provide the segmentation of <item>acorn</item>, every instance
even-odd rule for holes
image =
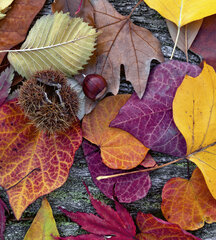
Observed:
[[[107,89],[107,83],[105,79],[100,75],[96,74],[90,74],[86,76],[85,77],[83,81],[83,91],[88,98],[94,101],[100,99],[105,93]]]

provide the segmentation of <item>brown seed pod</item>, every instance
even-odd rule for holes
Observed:
[[[68,86],[66,77],[62,73],[58,71],[50,70],[45,70],[35,73],[31,78],[26,81],[20,89],[19,98],[19,103],[24,112],[38,129],[46,132],[52,134],[56,132],[60,132],[64,131],[71,126],[72,123],[77,120],[76,116],[78,112],[79,108],[79,102],[78,98],[77,93]]]

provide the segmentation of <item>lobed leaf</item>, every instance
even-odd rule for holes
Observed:
[[[216,200],[212,196],[207,187],[204,179],[202,174],[197,167],[194,171],[190,180],[188,180],[181,178],[173,178],[168,181],[165,185],[163,189],[162,196],[162,203],[161,207],[163,214],[168,221],[177,224],[182,228],[186,230],[195,230],[200,228],[204,226],[204,222],[211,223],[216,221]]]
[[[75,153],[82,141],[82,136],[80,126],[78,122],[73,125],[68,131],[63,133],[49,136],[43,132],[39,132],[24,115],[16,100],[3,104],[0,109],[0,185],[4,187],[7,191],[10,204],[17,219],[21,218],[20,217],[25,208],[39,197],[50,192],[63,185],[68,176],[70,167],[72,166]]]
[[[173,102],[173,114],[176,125],[185,138],[187,145],[187,158],[193,162],[198,166],[202,173],[209,189],[214,198],[216,198],[216,180],[215,176],[216,170],[216,163],[215,159],[216,151],[216,74],[213,68],[204,62],[204,67],[200,75],[195,78],[193,78],[187,75],[178,89]]]
[[[151,72],[148,81],[148,86],[142,99],[139,99],[137,95],[134,93],[124,106],[120,110],[116,118],[111,122],[110,126],[120,128],[128,132],[143,143],[146,146],[154,151],[162,152],[176,156],[184,156],[186,153],[186,143],[184,138],[176,126],[173,120],[172,105],[176,90],[181,83],[186,74],[196,77],[199,74],[201,70],[198,66],[183,62],[173,60],[157,65]]]
[[[64,14],[61,12],[53,15],[44,16],[36,22],[25,41],[22,45],[20,50],[11,51],[8,55],[8,59],[19,74],[27,78],[37,71],[39,71],[50,68],[62,71],[64,73],[68,76],[76,74],[80,70],[81,70],[91,56],[94,49],[97,34],[95,29],[89,26],[79,18],[70,18],[68,14]]]
[[[110,122],[115,118],[118,113],[120,109],[126,102],[129,99],[130,95],[119,95],[108,97],[99,102],[95,109],[89,114],[84,117],[82,124],[83,137],[92,143],[97,145],[100,149],[103,163],[107,166],[114,169],[130,169],[135,167],[141,163],[147,153],[149,149],[147,148],[130,134],[120,129],[114,128],[109,127]]]
[[[56,225],[55,219],[54,219],[51,207],[49,203],[45,197],[42,201],[41,207],[40,208],[25,236],[24,239],[25,240],[53,240],[53,237],[50,235],[57,236],[58,238],[59,234]]]

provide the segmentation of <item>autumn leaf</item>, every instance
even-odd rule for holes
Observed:
[[[162,240],[166,239],[185,240],[200,240],[202,239],[196,237],[189,233],[181,229],[178,225],[170,223],[167,222],[153,216],[153,215],[149,214],[145,214],[141,212],[140,211],[137,215],[136,220],[138,227],[141,232],[142,233],[140,233],[136,235],[137,239],[142,240]]]
[[[204,179],[200,171],[197,167],[194,171],[190,180],[188,180],[181,178],[173,178],[168,181],[165,185],[163,189],[162,196],[162,203],[161,207],[163,214],[168,221],[177,224],[182,228],[186,230],[195,230],[200,228],[204,226],[204,222],[211,223],[216,221],[216,200],[212,196],[207,187]]]
[[[202,1],[192,0],[166,0],[166,2],[163,1],[165,0],[144,0],[147,4],[149,7],[154,9],[158,12],[165,18],[173,22],[179,27],[181,27],[191,22],[204,18],[204,17],[212,15],[216,13],[216,7],[215,0],[206,0]]]
[[[198,33],[203,21],[203,19],[202,19],[195,21],[188,24],[182,27],[181,26],[181,31],[180,31],[178,40],[177,45],[185,54],[187,59],[188,59],[188,55],[187,52],[188,50],[191,46],[194,40]],[[168,20],[166,20],[167,25],[168,29],[173,41],[175,42],[177,35],[178,29],[176,25],[172,22]]]
[[[14,69],[11,67],[9,67],[4,70],[6,71],[1,72],[0,79],[0,106],[4,103],[7,98],[10,91],[10,89],[14,75]]]
[[[109,125],[111,121],[115,118],[118,113],[120,109],[126,102],[129,99],[130,95],[118,95],[108,97],[99,102],[95,109],[89,114],[84,117],[82,124],[83,137],[92,143],[97,145],[100,149],[103,163],[107,166],[114,169],[130,169],[135,167],[141,163],[148,151],[148,148],[147,148],[130,134],[122,130],[115,128],[110,128]]]
[[[100,149],[96,146],[90,143],[86,140],[83,140],[82,146],[88,166],[89,171],[91,175],[92,179],[101,192],[105,194],[109,198],[113,199],[113,195],[115,195],[119,202],[123,202],[130,203],[145,197],[147,194],[151,186],[151,181],[148,172],[143,173],[139,173],[131,174],[124,176],[117,177],[101,180],[97,180],[97,177],[102,176],[117,174],[127,172],[125,171],[112,169],[107,167],[102,161],[100,154]]]
[[[5,211],[9,212],[8,211],[8,209],[6,205],[2,200],[0,197],[0,240],[4,240],[4,236],[3,235],[5,228],[6,219],[5,215]]]
[[[61,71],[68,76],[77,74],[78,70],[81,70],[91,56],[94,49],[96,37],[98,34],[95,29],[89,26],[79,18],[70,18],[67,13],[66,15],[61,12],[53,15],[44,16],[37,21],[31,30],[26,40],[22,45],[20,50],[11,50],[7,58],[19,74],[27,78],[31,76],[35,72],[52,68],[53,69]]]
[[[4,19],[0,21],[0,50],[5,50],[10,49],[18,44],[24,40],[29,29],[30,25],[34,18],[43,6],[45,2],[45,0],[33,0],[35,1],[27,0],[15,0],[12,5],[10,10],[7,14],[7,15]],[[0,53],[0,63],[1,63],[6,53],[5,51],[4,53]]]
[[[215,70],[216,68],[216,44],[215,40],[216,24],[215,25],[216,19],[216,15],[214,15],[209,17],[208,17],[203,20],[203,23],[199,32],[192,45],[190,49],[196,53],[202,56],[203,59],[207,61],[207,63],[214,67]]]
[[[97,212],[98,216],[90,213],[86,213],[76,212],[77,213],[70,212],[62,208],[59,209],[65,214],[73,221],[80,225],[85,230],[93,234],[94,238],[85,238],[88,239],[93,239],[91,240],[102,239],[107,235],[114,236],[111,238],[118,240],[135,240],[136,228],[132,218],[126,209],[119,203],[115,200],[115,205],[116,211],[109,206],[93,198],[93,197],[87,189],[90,199],[91,203]],[[86,235],[79,235],[80,239],[85,239],[81,237]],[[75,239],[69,237],[67,239]],[[56,238],[59,239],[64,239],[66,238]]]
[[[198,66],[183,62],[177,61],[169,61],[158,65],[151,71],[148,81],[148,85],[145,93],[142,99],[139,99],[136,94],[133,94],[126,104],[122,107],[117,116],[111,123],[110,126],[120,128],[128,132],[143,143],[146,146],[154,151],[161,152],[181,157],[186,154],[186,144],[184,138],[175,125],[172,114],[172,102],[178,87],[186,74],[196,77],[199,74],[201,70]]]
[[[0,0],[0,20],[4,18],[6,15],[5,13],[9,10],[11,3],[15,0]]]
[[[139,212],[136,219],[137,224],[141,233],[136,235],[136,228],[132,218],[126,209],[119,203],[116,200],[115,203],[116,212],[109,206],[102,203],[98,200],[94,199],[87,189],[92,204],[96,211],[99,216],[87,213],[75,212],[70,212],[62,208],[60,208],[62,212],[66,214],[70,219],[80,225],[85,230],[93,234],[80,235],[76,237],[71,236],[64,238],[59,237],[54,239],[67,240],[86,240],[84,239],[93,240],[101,240],[105,238],[107,239],[109,238],[117,240],[133,240],[137,239],[144,240],[162,240],[166,239],[185,240],[202,240],[181,229],[178,225],[166,222],[153,216],[150,214],[146,214]]]
[[[213,68],[204,62],[204,67],[200,75],[195,78],[193,78],[187,75],[178,89],[173,102],[173,115],[176,125],[185,138],[187,145],[187,158],[193,162],[198,166],[202,173],[209,189],[214,198],[216,198],[216,187],[215,189],[216,181],[215,175],[216,167],[215,157],[216,151],[216,95],[216,74]]]
[[[24,240],[53,240],[53,238],[51,235],[51,234],[58,237],[59,235],[56,225],[55,220],[53,216],[52,210],[50,205],[46,198],[45,197],[42,201],[41,207],[37,213],[28,231],[25,236]]]
[[[26,209],[26,207],[39,197],[52,191],[61,186],[66,180],[68,176],[69,170],[73,163],[74,155],[81,143],[82,139],[81,129],[78,122],[73,125],[68,131],[63,133],[49,136],[44,132],[39,132],[24,115],[16,100],[3,104],[0,109],[0,185],[6,189],[9,199],[10,204],[17,219],[21,217],[22,212]]]
[[[97,62],[84,72],[85,74],[92,73],[96,73],[103,76],[108,81],[108,91],[112,92],[115,96],[118,92],[120,82],[119,78],[120,74],[120,65],[124,64],[125,71],[127,80],[131,82],[138,96],[141,98],[145,90],[147,80],[150,69],[150,64],[153,59],[157,59],[159,61],[163,61],[163,56],[160,49],[160,45],[157,39],[146,29],[133,24],[130,20],[130,16],[123,16],[116,11],[108,1],[104,0],[99,0],[97,1],[90,1],[92,9],[88,5],[90,23],[92,24],[92,12],[93,10],[95,27],[103,33],[98,37],[97,56]],[[69,6],[73,6],[73,0],[68,0],[64,2]],[[87,5],[88,0],[84,1],[84,5]],[[86,19],[86,11],[83,10],[83,15],[84,13]],[[82,12],[80,12],[78,16],[82,17]]]

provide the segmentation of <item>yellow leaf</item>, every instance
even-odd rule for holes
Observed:
[[[196,164],[201,171],[205,179],[207,185],[212,195],[216,199],[216,134],[216,74],[214,70],[210,65],[204,63],[204,67],[201,73],[198,77],[194,78],[186,76],[177,91],[173,103],[173,114],[174,120],[178,128],[184,136],[187,143],[187,158]]]
[[[67,14],[60,13],[44,16],[37,21],[31,30],[25,42],[24,42],[19,50],[5,50],[9,52],[8,59],[18,73],[27,78],[37,71],[51,69],[60,70],[68,76],[75,75],[78,71],[82,69],[89,59],[94,49],[97,34],[96,30],[83,21],[81,18],[72,18]]]
[[[59,234],[56,225],[55,220],[52,213],[52,210],[49,203],[45,197],[42,202],[41,208],[39,210],[30,227],[28,231],[25,236],[24,240],[53,240],[53,238],[51,235],[51,234],[56,237],[59,237]]]
[[[165,18],[173,22],[178,26],[180,27],[185,25],[193,21],[198,20],[216,13],[216,4],[215,0],[144,0],[149,6],[157,11]]]

